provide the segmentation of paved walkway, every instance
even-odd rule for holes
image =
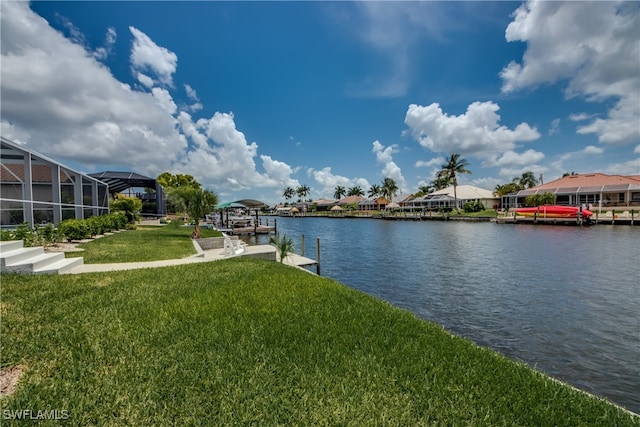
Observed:
[[[143,262],[118,263],[104,264],[84,264],[62,274],[77,274],[95,272],[106,272],[111,271],[161,267],[206,262],[208,262],[242,256],[247,256],[271,260],[276,260],[276,248],[270,245],[259,245],[247,246],[243,253],[236,255],[227,255],[223,254],[223,249],[219,249],[201,250],[194,241],[194,245],[198,251],[198,254],[186,258]],[[285,264],[298,267],[313,265],[316,261],[294,254],[290,254],[284,261]]]

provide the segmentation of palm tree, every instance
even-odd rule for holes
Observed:
[[[428,184],[434,189],[430,192],[437,191],[447,188],[450,184],[448,179],[445,177],[435,177],[437,178],[433,180]]]
[[[434,187],[433,186],[429,184],[430,185],[422,185],[418,187],[418,192],[422,195],[424,195],[432,193],[434,191]]]
[[[286,187],[284,191],[283,192],[283,196],[287,201],[287,202],[291,200],[294,196],[295,195],[295,191],[294,189],[290,187]]]
[[[398,191],[397,183],[390,177],[386,177],[382,182],[381,189],[381,195],[390,201],[392,201]]]
[[[467,159],[460,159],[460,154],[452,154],[446,164],[441,165],[441,170],[437,174],[437,179],[445,179],[454,187],[454,202],[456,210],[459,214],[459,209],[457,201],[457,174],[471,174],[471,171],[465,168],[469,165]]]
[[[498,184],[495,188],[494,191],[499,195],[497,196],[501,197],[505,195],[518,192],[521,188],[520,188],[519,184],[518,184],[514,182],[510,182],[512,183],[507,183],[502,185]]]
[[[299,201],[303,200],[309,193],[310,192],[310,188],[306,185],[302,185],[297,187],[296,192],[299,198]]]
[[[281,264],[282,263],[289,253],[293,252],[293,240],[285,235],[280,238],[276,236],[270,237],[269,243],[275,246],[277,250]]]
[[[371,198],[374,198],[380,195],[382,190],[380,186],[376,184],[375,184],[371,186],[368,192],[368,196]]]
[[[349,188],[347,192],[347,196],[364,196],[364,192],[360,186],[355,186],[350,188]]]
[[[334,190],[334,199],[340,199],[344,197],[346,193],[346,189],[343,186],[337,185]]]
[[[537,184],[537,180],[535,177],[534,173],[531,171],[527,171],[522,174],[521,177],[514,178],[514,182],[515,180],[519,185],[521,189],[525,189],[535,187]]]

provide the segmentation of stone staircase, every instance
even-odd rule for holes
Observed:
[[[70,258],[66,258],[63,252],[54,253],[45,253],[44,247],[35,247],[25,248],[22,240],[14,241],[0,241],[0,273],[7,273],[32,274],[58,274],[66,272],[77,266],[84,264],[84,257]]]

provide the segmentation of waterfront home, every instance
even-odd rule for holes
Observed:
[[[538,194],[551,193],[556,196],[556,204],[569,206],[590,205],[595,208],[630,208],[640,206],[640,175],[610,175],[599,173],[570,175],[524,190],[506,195],[502,197],[502,207],[506,209],[514,207],[526,206],[525,200],[527,196]]]
[[[392,202],[384,197],[380,196],[379,197],[371,198],[363,200],[358,203],[358,210],[362,210],[366,211],[371,210],[383,210],[387,205]]]
[[[365,200],[365,198],[361,196],[348,196],[339,200],[337,203],[337,205],[344,209],[345,208],[351,205],[357,205],[361,202]]]
[[[433,192],[424,196],[415,198],[408,202],[406,206],[416,209],[425,209],[429,210],[446,209],[455,209],[455,204],[454,189],[452,185],[447,188]],[[460,209],[468,202],[480,202],[484,205],[485,209],[491,209],[499,200],[492,191],[469,185],[457,185],[456,190],[458,208]]]

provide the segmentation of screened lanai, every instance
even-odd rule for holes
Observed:
[[[14,227],[26,221],[31,228],[36,224],[52,223],[57,224],[64,219],[79,218],[87,218],[91,216],[106,214],[109,210],[109,200],[108,185],[99,180],[66,167],[55,161],[15,143],[4,137],[0,137],[0,226],[5,227]]]
[[[142,200],[143,204],[142,214],[152,216],[165,216],[167,212],[166,209],[166,200],[162,186],[153,178],[147,177],[134,172],[114,171],[106,171],[90,174],[90,176],[108,184],[109,188],[109,193],[113,196],[118,193],[126,194],[126,190],[134,190],[131,195],[137,197]]]

